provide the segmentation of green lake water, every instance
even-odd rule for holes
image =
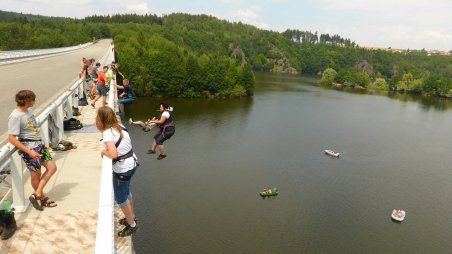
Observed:
[[[416,99],[410,96],[351,93],[318,87],[316,78],[258,73],[256,92],[253,98],[221,100],[187,99],[166,99],[174,109],[173,116],[176,123],[176,135],[165,143],[168,157],[159,162],[156,155],[146,154],[156,129],[146,134],[137,127],[128,126],[141,165],[132,181],[132,189],[140,230],[133,238],[136,253],[194,253],[225,253],[285,253],[450,253],[452,249],[452,106],[451,102],[434,99]],[[144,120],[154,116],[161,98],[139,98],[135,104],[126,106],[125,122],[129,118]],[[280,193],[276,198],[263,200],[257,193],[267,187],[278,187]],[[390,216],[393,209],[404,209],[408,213],[403,223],[392,222]],[[341,153],[340,160],[324,155],[324,149],[332,149]]]

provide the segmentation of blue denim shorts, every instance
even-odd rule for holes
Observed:
[[[113,186],[116,203],[121,207],[123,207],[127,205],[132,198],[132,195],[129,188],[130,184],[130,181],[136,170],[138,166],[137,166],[132,169],[124,173],[117,174],[123,176],[130,177],[129,180],[125,181],[124,180],[120,180],[114,175],[112,175],[113,182]]]
[[[108,91],[107,90],[106,86],[104,85],[97,84],[97,89],[100,96],[107,96]]]

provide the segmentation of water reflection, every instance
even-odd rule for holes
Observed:
[[[256,73],[256,78],[258,85],[257,92],[264,93],[277,91],[290,92],[315,92],[316,96],[320,97],[327,94],[331,97],[331,94],[322,92],[318,90],[311,90],[310,86],[316,87],[328,90],[335,90],[355,94],[386,96],[392,99],[396,99],[403,102],[414,102],[420,104],[422,109],[427,110],[435,109],[436,110],[443,111],[452,108],[452,101],[449,99],[430,96],[412,95],[412,94],[388,92],[384,91],[370,91],[365,89],[347,88],[349,87],[336,88],[326,85],[319,85],[319,76],[311,75],[297,75],[283,74],[261,73]]]
[[[175,121],[179,124],[183,124],[192,125],[193,123],[201,121],[209,124],[214,127],[220,125],[230,117],[236,117],[244,119],[248,118],[249,113],[252,108],[253,102],[253,98],[229,99],[218,100],[214,99],[186,99],[164,98],[150,98],[142,97],[137,100],[135,104],[129,105],[125,110],[127,116],[131,116],[135,119],[145,120],[151,118],[159,113],[157,109],[160,102],[164,101],[174,108]]]
[[[405,102],[416,102],[422,105],[422,109],[427,110],[433,109],[441,111],[447,110],[452,108],[452,104],[451,100],[443,98],[424,96],[418,96],[400,93],[395,93],[391,92],[387,94],[387,96],[392,99],[396,99]]]

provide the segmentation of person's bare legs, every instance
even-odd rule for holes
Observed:
[[[127,223],[130,225],[134,223],[134,216],[132,203],[131,203],[129,199],[129,203],[121,208],[127,220]]]
[[[46,169],[46,171],[42,174],[38,185],[35,190],[35,194],[39,197],[44,197],[44,195],[43,190],[46,185],[50,179],[55,173],[57,169],[56,165],[54,161],[46,161],[48,162],[43,162],[42,164]]]
[[[106,106],[107,96],[102,96],[102,105],[105,106]]]
[[[129,122],[131,124],[139,125],[141,128],[145,128],[146,126],[146,124],[142,121],[133,121],[131,118]]]
[[[152,151],[156,151],[157,144],[154,138],[151,148]]]
[[[37,171],[30,171],[31,177],[31,183],[32,187],[36,193],[36,191],[39,185],[39,183],[41,179],[41,171],[39,170]]]
[[[121,208],[126,217],[127,221],[129,225],[134,222],[136,216],[135,215],[134,210],[134,206],[133,199],[129,198],[131,197],[128,198],[129,202],[128,205],[125,206],[131,206],[126,208],[125,209]],[[126,213],[130,214],[132,220],[129,220],[129,218]]]
[[[158,145],[159,151],[160,149],[160,154],[163,155],[165,155],[165,149],[163,143],[162,145]]]
[[[134,220],[136,216],[135,217],[134,208],[134,204],[132,199],[129,199],[129,203],[131,207],[131,213]]]
[[[90,86],[89,94],[90,98],[91,99],[95,98],[96,94],[95,96],[95,90],[96,88],[94,83],[91,83]]]
[[[98,94],[96,94],[96,95],[92,102],[91,101],[91,106],[95,107],[95,103],[97,102],[97,99],[98,101],[101,96]]]

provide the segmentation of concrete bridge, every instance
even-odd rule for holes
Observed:
[[[30,176],[14,149],[3,146],[0,152],[0,170],[11,168],[11,176],[6,178],[0,185],[1,201],[13,199],[13,205],[17,209],[15,215],[19,229],[12,238],[0,242],[0,253],[133,253],[131,237],[114,239],[118,228],[114,228],[115,222],[123,216],[118,208],[113,210],[111,182],[111,159],[100,157],[100,152],[103,147],[99,141],[100,135],[94,124],[96,110],[89,106],[79,107],[81,114],[78,118],[84,125],[83,129],[64,133],[64,139],[73,142],[77,149],[61,152],[51,152],[59,169],[45,188],[46,195],[57,202],[58,206],[54,208],[46,208],[42,211],[38,211],[29,205],[28,196],[33,192],[30,182]],[[61,115],[63,106],[72,106],[73,86],[82,84],[78,77],[82,57],[99,59],[103,58],[103,64],[110,62],[115,58],[110,46],[112,40],[104,40],[76,51],[34,58],[25,58],[13,63],[0,63],[0,72],[2,76],[1,86],[3,95],[0,99],[0,117],[5,124],[0,125],[1,141],[6,144],[8,116],[15,107],[14,97],[17,91],[24,89],[34,90],[37,98],[34,110],[35,115],[40,117],[53,108],[47,106],[52,105]],[[46,118],[42,116],[41,133],[47,132]],[[110,105],[115,105],[113,88],[109,100]]]

